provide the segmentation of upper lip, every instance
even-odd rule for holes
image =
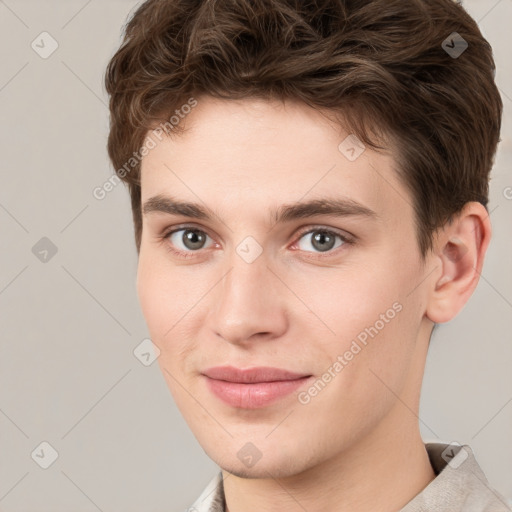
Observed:
[[[230,366],[223,366],[221,367],[214,367],[206,369],[202,373],[208,377],[216,380],[220,380],[237,383],[250,383],[269,382],[295,380],[310,376],[310,375],[292,372],[284,369],[269,367],[257,367],[242,369]]]

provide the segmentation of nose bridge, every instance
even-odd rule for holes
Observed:
[[[216,302],[211,318],[212,326],[216,333],[231,342],[240,342],[247,339],[256,333],[277,335],[285,326],[285,316],[282,309],[282,295],[276,291],[276,283],[277,279],[267,266],[269,262],[262,252],[255,257],[254,246],[249,242],[240,244],[229,259],[229,266],[217,288],[214,298]]]
[[[230,271],[225,277],[220,286],[221,292],[221,300],[220,305],[227,309],[224,313],[234,315],[243,310],[245,313],[245,317],[256,316],[259,310],[265,303],[263,299],[268,295],[270,285],[268,281],[270,272],[267,267],[267,259],[261,255],[253,261],[249,262],[245,261],[239,254],[234,253],[232,258],[230,258]]]
[[[228,253],[228,258],[229,272],[222,281],[221,285],[223,301],[229,301],[233,300],[241,305],[246,305],[253,302],[257,303],[261,293],[265,292],[264,287],[269,287],[268,278],[269,271],[267,267],[269,260],[268,253],[264,251],[262,246],[253,236],[246,236],[243,240],[231,249]]]

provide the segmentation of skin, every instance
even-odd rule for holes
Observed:
[[[152,340],[161,352],[157,362],[181,413],[208,456],[222,468],[228,512],[269,511],[398,511],[435,478],[418,427],[419,396],[430,335],[434,322],[447,322],[460,311],[476,287],[491,234],[490,220],[483,205],[469,202],[459,216],[436,233],[433,250],[423,262],[417,245],[411,195],[395,174],[392,149],[382,154],[368,148],[354,161],[349,161],[337,148],[349,133],[306,105],[294,101],[272,102],[259,99],[225,100],[203,97],[185,120],[186,133],[163,140],[143,158],[141,176],[142,204],[158,193],[207,206],[218,214],[211,220],[200,220],[159,212],[145,213],[137,277],[137,292]],[[207,367],[230,365],[240,368],[272,366],[320,378],[350,347],[353,340],[397,302],[402,308],[307,405],[299,402],[297,393],[310,389],[311,381],[297,391],[263,408],[250,410],[227,405],[210,392],[201,373]],[[283,204],[325,197],[352,199],[376,212],[376,218],[315,216],[273,225],[268,212]],[[309,228],[334,230],[352,235],[353,242],[322,252],[315,248]],[[203,249],[191,249],[182,242],[183,231],[165,239],[165,232],[184,223],[207,234]],[[236,252],[238,244],[251,235],[264,251],[250,264]],[[262,456],[251,468],[236,455],[250,441]],[[170,246],[192,255],[187,259],[168,250]]]

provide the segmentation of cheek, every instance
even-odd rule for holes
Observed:
[[[415,278],[411,265],[403,270],[396,268],[398,262],[385,264],[382,259],[369,265],[361,265],[357,270],[317,273],[314,280],[309,276],[302,276],[297,283],[297,293],[315,314],[311,318],[326,334],[317,342],[318,358],[316,369],[319,373],[330,370],[341,377],[335,379],[345,390],[349,389],[359,395],[362,389],[366,389],[366,397],[368,388],[383,388],[375,375],[380,375],[385,382],[398,385],[406,372],[415,347],[414,343],[421,318],[415,294],[408,295]],[[338,373],[331,366],[341,359],[342,369],[337,365]]]
[[[294,289],[309,311],[313,313],[312,319],[321,327],[328,329],[322,345],[327,348],[329,352],[333,349],[343,349],[344,345],[379,320],[380,316],[390,309],[399,297],[399,292],[395,283],[389,283],[387,279],[387,272],[382,268],[378,274],[372,269],[361,266],[346,271],[340,270],[316,271],[314,275],[303,275],[297,280],[297,275],[293,278],[296,285]],[[390,317],[395,312],[391,310]]]
[[[169,374],[177,376],[187,372],[186,365],[187,355],[196,348],[195,337],[190,335],[190,322],[193,318],[194,308],[203,293],[194,284],[194,277],[189,273],[172,267],[164,258],[158,255],[148,254],[141,250],[138,267],[136,288],[142,312],[152,341],[160,351],[158,362],[171,390],[177,386]]]
[[[164,277],[157,271],[158,267],[152,263],[151,259],[145,255],[141,248],[137,272],[137,281],[136,285],[137,293],[142,312],[145,319],[153,341],[155,343],[160,336],[155,336],[163,330],[162,323],[165,317],[165,312],[168,308],[167,300],[163,296],[162,288],[164,284],[162,278]]]
[[[137,281],[136,285],[140,306],[153,342],[162,350],[168,345],[167,340],[171,339],[174,332],[179,326],[179,320],[185,313],[184,309],[188,303],[186,292],[181,283],[176,282],[177,273],[157,256],[148,254],[141,248],[137,272]]]
[[[172,395],[176,401],[180,401],[180,390],[178,382],[182,378],[178,373],[179,365],[176,365],[177,353],[183,349],[178,345],[179,339],[176,335],[179,325],[178,321],[180,316],[177,311],[180,301],[176,299],[181,293],[170,294],[169,290],[176,290],[175,284],[172,280],[172,273],[162,271],[162,267],[152,258],[148,257],[141,248],[137,273],[137,282],[136,287],[140,305],[152,341],[158,348],[160,352],[157,361],[163,376]],[[181,407],[186,406],[186,402],[180,403]]]

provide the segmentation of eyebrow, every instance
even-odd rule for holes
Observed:
[[[270,220],[276,223],[282,223],[298,219],[321,215],[341,217],[356,216],[366,217],[375,219],[379,217],[377,213],[369,208],[349,198],[323,198],[302,202],[284,204],[270,212]],[[159,195],[149,198],[142,207],[143,216],[155,212],[177,215],[204,220],[210,220],[214,217],[221,218],[214,211],[197,203],[183,202],[169,196]]]

